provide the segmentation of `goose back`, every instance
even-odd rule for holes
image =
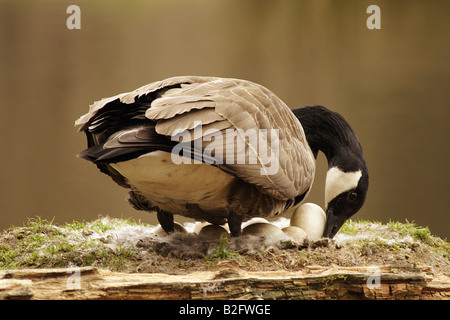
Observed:
[[[307,191],[314,180],[315,160],[307,141],[301,124],[284,102],[273,93],[261,85],[248,81],[236,79],[192,76],[170,78],[149,84],[128,93],[124,93],[98,101],[91,105],[88,113],[80,117],[76,122],[80,131],[86,132],[89,148],[101,148],[105,158],[96,161],[99,166],[106,162],[123,161],[156,150],[171,152],[177,143],[174,139],[177,135],[186,134],[193,140],[200,139],[203,143],[195,145],[191,152],[191,158],[197,154],[204,155],[208,147],[216,152],[211,157],[212,163],[224,171],[256,187],[263,193],[279,200],[293,199]],[[250,130],[276,130],[277,139],[271,140],[266,137],[269,147],[268,153],[276,153],[277,168],[276,172],[267,172],[268,163],[257,152],[259,145],[241,133]],[[215,134],[227,135],[227,130],[233,130],[238,141],[245,145],[245,159],[256,157],[256,163],[236,163],[227,158],[226,147],[227,142],[210,139]],[[125,154],[120,152],[125,148],[129,149]],[[85,156],[90,157],[87,150]]]

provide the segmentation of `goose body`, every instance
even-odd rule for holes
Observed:
[[[147,155],[121,162],[110,164],[113,169],[123,176],[130,187],[145,198],[151,208],[155,207],[167,212],[176,213],[183,216],[218,224],[224,224],[227,214],[224,209],[227,205],[227,196],[230,192],[236,178],[220,169],[208,164],[174,164],[171,159],[171,154],[164,151],[155,151]],[[217,213],[209,216],[213,212]]]
[[[256,217],[269,217],[293,211],[299,205],[310,189],[314,179],[316,148],[322,149],[320,141],[310,146],[299,115],[294,113],[273,93],[261,85],[244,80],[209,77],[187,76],[171,78],[149,84],[130,92],[103,99],[91,105],[89,112],[78,119],[75,124],[86,133],[88,148],[77,155],[96,164],[101,171],[109,175],[117,184],[130,189],[130,202],[136,209],[157,211],[160,224],[166,232],[173,232],[173,213],[218,225],[228,222],[232,235],[240,235],[241,222]],[[333,177],[338,176],[335,172],[329,183],[340,187],[327,192],[336,197],[336,192],[347,191],[346,186],[339,185]],[[309,115],[303,114],[307,123]],[[345,179],[355,184],[355,179]]]

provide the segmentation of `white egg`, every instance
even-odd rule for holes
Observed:
[[[198,234],[200,235],[198,236],[202,236],[213,239],[220,239],[223,233],[224,234],[229,235],[226,229],[220,226],[210,224],[203,227]]]
[[[311,238],[321,238],[323,234],[326,222],[326,215],[323,209],[319,206],[313,203],[306,203],[297,208],[292,217],[290,223],[291,227],[292,226],[298,227],[304,230],[307,236]]]
[[[202,229],[206,226],[211,225],[209,222],[204,222],[196,221],[194,224],[193,232],[196,234],[199,234]],[[229,232],[229,228],[228,224],[225,224],[220,226],[228,232]]]
[[[300,244],[303,244],[307,236],[306,232],[302,229],[298,227],[293,226],[289,226],[282,229],[283,232],[294,241]]]
[[[255,222],[245,227],[242,231],[242,235],[252,235],[261,236],[269,240],[276,242],[287,238],[283,231],[279,228],[272,224],[268,223]]]
[[[179,232],[185,234],[187,234],[188,233],[184,226],[177,222],[175,222],[174,225],[174,232]],[[164,237],[169,235],[164,231],[160,225],[157,226],[154,231],[154,235],[158,236],[159,237]]]
[[[194,225],[194,230],[192,231],[196,234],[200,234],[198,233],[200,232],[202,228],[209,224],[208,222],[204,222],[196,221]]]
[[[269,223],[269,221],[263,218],[256,217],[244,222],[242,225],[242,227],[243,229],[248,226],[252,224],[259,223]]]

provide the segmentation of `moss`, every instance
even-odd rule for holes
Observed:
[[[446,241],[440,238],[433,236],[428,227],[422,227],[413,222],[405,221],[406,222],[390,221],[386,224],[377,221],[375,222],[363,220],[354,221],[349,218],[338,233],[342,235],[355,236],[350,241],[345,244],[355,247],[361,255],[369,255],[373,253],[382,251],[399,253],[403,250],[414,250],[420,245],[428,245],[430,250],[447,259],[450,257],[450,244]]]
[[[405,223],[389,221],[387,224],[387,226],[395,230],[401,234],[406,235],[412,236],[414,240],[418,240],[426,243],[430,243],[431,239],[431,233],[428,227],[421,227],[417,226],[414,222],[409,222],[407,219]]]
[[[347,280],[348,276],[344,274],[335,274],[337,275],[329,276],[329,275],[322,277],[324,278],[319,278],[316,280],[317,282],[326,286],[329,286],[336,282],[340,282],[345,281]]]
[[[15,250],[9,246],[5,244],[1,244],[3,245],[0,245],[0,266],[5,265],[14,265],[14,262],[17,256],[21,253],[17,250]]]
[[[0,235],[0,269],[67,267],[71,265],[82,266],[96,266],[118,271],[134,271],[138,265],[143,272],[178,272],[182,269],[208,268],[216,265],[218,261],[237,259],[243,264],[253,260],[253,268],[263,268],[262,263],[272,268],[286,260],[289,264],[286,268],[297,269],[309,265],[350,265],[364,263],[402,261],[427,264],[432,263],[431,258],[445,266],[450,259],[450,243],[432,235],[428,227],[421,227],[412,222],[390,222],[386,224],[362,220],[348,220],[335,238],[339,245],[322,247],[300,247],[280,245],[275,254],[266,255],[257,250],[233,250],[235,241],[224,236],[216,244],[210,241],[200,245],[187,254],[180,246],[178,242],[197,241],[192,234],[185,238],[181,235],[172,239],[170,243],[152,239],[147,247],[137,244],[142,238],[136,238],[135,230],[142,232],[142,237],[147,235],[147,229],[151,230],[152,226],[130,219],[119,219],[103,218],[90,222],[81,222],[73,221],[60,226],[54,225],[52,220],[37,218],[28,219],[22,227],[14,227],[3,231]],[[133,242],[127,239],[134,234]]]
[[[228,235],[224,234],[222,234],[221,238],[217,244],[214,247],[210,254],[209,254],[203,257],[208,261],[215,260],[227,260],[239,258],[239,253],[235,252],[236,251],[230,249],[230,247]]]
[[[340,233],[348,235],[354,235],[358,231],[356,222],[354,220],[350,219],[348,219],[342,226],[340,230],[339,231]]]
[[[365,234],[373,234],[378,231],[379,227],[383,224],[379,221],[373,221],[357,219],[358,220],[348,219],[343,225],[339,231],[340,234],[350,235],[355,235],[364,231]]]
[[[73,220],[72,223],[67,223],[66,221],[65,228],[74,231],[80,230],[84,230],[86,228],[86,224],[85,221],[80,222],[78,221]]]
[[[94,265],[114,269],[119,269],[126,259],[132,260],[137,256],[135,248],[120,245],[112,248],[108,246],[99,239],[86,238],[86,234],[91,234],[95,232],[101,234],[120,225],[138,225],[136,221],[129,219],[100,219],[91,223],[79,222],[66,223],[63,228],[53,225],[53,220],[50,221],[37,217],[26,221],[23,227],[14,227],[3,232],[0,238],[0,269],[35,268],[68,267],[68,265],[87,266]]]
[[[450,261],[450,244],[447,242],[442,242],[441,244],[432,248],[431,250],[437,254],[438,254],[442,256]]]
[[[316,251],[312,250],[313,251],[307,250],[302,250],[298,252],[297,257],[296,265],[300,267],[306,266],[309,265],[316,265],[314,264],[320,265],[323,259],[326,259],[326,257],[323,257],[323,255]]]

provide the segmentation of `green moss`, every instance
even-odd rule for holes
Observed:
[[[329,286],[336,282],[340,282],[345,281],[347,280],[348,276],[344,274],[336,274],[332,276],[328,275],[321,278],[317,278],[316,282],[326,286]]]
[[[444,241],[439,241],[441,242],[437,245],[431,248],[432,251],[442,256],[450,261],[450,245],[449,243]]]
[[[432,251],[448,259],[450,256],[450,244],[446,241],[432,235],[428,227],[422,227],[413,222],[405,221],[406,222],[390,221],[386,224],[379,222],[375,222],[362,220],[354,221],[350,219],[341,228],[340,233],[351,236],[361,235],[361,238],[356,237],[347,244],[358,249],[363,256],[378,251],[399,252],[405,249],[410,249],[414,250],[419,244],[428,245]]]
[[[382,225],[383,224],[379,221],[373,221],[357,219],[358,220],[348,219],[343,225],[339,231],[339,233],[349,235],[355,235],[361,232],[362,231],[369,234],[373,234],[375,232],[374,227],[378,227]]]
[[[66,223],[63,227],[53,226],[53,220],[50,221],[37,217],[26,221],[23,227],[14,227],[3,232],[0,237],[0,269],[65,267],[69,265],[86,266],[93,265],[113,269],[119,269],[126,259],[131,260],[136,259],[137,253],[135,247],[127,247],[120,245],[110,248],[99,239],[93,239],[85,236],[94,233],[101,234],[120,225],[136,225],[140,223],[130,219],[100,219],[91,223],[79,222]]]
[[[65,223],[65,228],[73,231],[82,230],[84,230],[86,227],[86,223],[83,221],[81,222],[73,220],[72,223]]]
[[[356,226],[357,226],[357,224],[354,220],[350,219],[348,219],[342,226],[338,233],[340,233],[348,235],[355,235],[358,230]]]
[[[426,243],[430,243],[431,239],[431,233],[428,227],[421,227],[417,226],[414,222],[409,222],[407,219],[405,223],[389,221],[387,224],[387,226],[395,230],[401,234],[411,236],[414,240],[418,240]]]
[[[133,244],[125,245],[112,240],[107,231],[129,226],[149,226],[138,221],[130,219],[117,219],[103,218],[90,222],[79,222],[75,221],[59,226],[54,225],[52,220],[47,220],[37,217],[29,220],[21,227],[14,227],[3,231],[0,235],[0,269],[66,267],[70,265],[83,266],[96,266],[113,270],[124,271],[131,270],[140,263],[142,249]],[[450,261],[450,244],[446,241],[432,235],[428,227],[421,227],[412,222],[407,221],[404,223],[391,221],[385,225],[380,222],[358,220],[348,220],[340,230],[340,234],[345,236],[339,246],[348,249],[356,255],[371,257],[376,253],[399,256],[412,255],[420,248],[426,248],[428,253],[433,252]],[[327,265],[333,252],[337,255],[340,250],[328,248],[297,250],[293,262],[294,268],[312,264]],[[211,266],[222,260],[239,259],[245,259],[245,253],[240,254],[233,250],[228,237],[224,236],[203,257]],[[170,258],[171,263],[177,264],[182,268],[187,268],[196,258],[184,258],[179,260],[175,258]],[[160,256],[168,256],[162,249],[169,246],[164,242],[155,242],[161,249],[151,253]],[[294,248],[284,248],[288,252]]]
[[[208,261],[215,260],[227,260],[239,258],[240,255],[236,252],[230,249],[230,247],[228,235],[224,234],[222,234],[221,238],[214,248],[211,252],[211,253],[203,257]]]
[[[77,221],[72,221],[72,223],[66,223],[64,228],[75,231],[82,230],[88,232],[104,233],[109,230],[112,230],[118,227],[123,226],[150,226],[148,225],[130,218],[111,219],[107,218],[102,218],[88,223],[84,221],[81,222]]]
[[[3,244],[4,245],[0,245],[0,267],[3,265],[14,265],[14,262],[17,256],[21,253],[17,250],[12,249],[12,248],[7,245]]]

